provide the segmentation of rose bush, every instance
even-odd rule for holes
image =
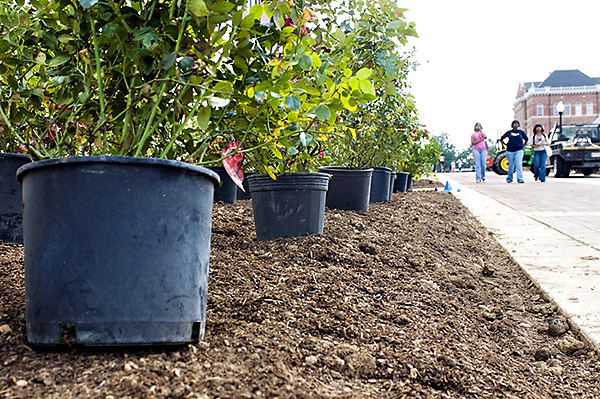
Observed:
[[[117,3],[92,0],[29,1],[9,0],[0,4],[0,116],[2,151],[12,151],[19,148],[40,158],[99,154],[145,156],[183,160],[205,165],[219,163],[226,157],[245,155],[245,164],[274,177],[278,173],[316,170],[324,152],[334,153],[337,147],[328,144],[333,135],[354,137],[348,121],[364,106],[385,96],[402,100],[406,94],[398,95],[396,85],[404,80],[409,57],[401,52],[408,36],[417,36],[412,23],[407,22],[393,1],[295,1],[267,0],[247,10],[246,1],[122,1]]]

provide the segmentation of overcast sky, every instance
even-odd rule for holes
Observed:
[[[502,1],[468,0],[397,0],[400,7],[410,9],[405,14],[408,20],[415,22],[420,39],[410,40],[409,47],[416,47],[416,59],[422,65],[408,77],[412,84],[412,93],[416,99],[421,122],[436,136],[446,131],[458,150],[467,149],[474,124],[479,121],[490,139],[508,130],[514,115],[512,108],[520,82],[543,81],[556,69],[577,69],[591,77],[600,77],[600,0],[506,0]]]

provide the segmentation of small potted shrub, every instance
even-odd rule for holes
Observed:
[[[427,130],[422,127],[418,127],[413,129],[406,144],[403,147],[401,160],[397,164],[398,176],[402,175],[406,182],[405,187],[400,187],[398,191],[412,191],[412,180],[417,180],[432,173],[433,167],[439,158],[441,150],[436,140],[432,140],[429,136]]]
[[[22,207],[21,203],[22,193],[21,186],[16,177],[16,173],[18,168],[31,161],[30,156],[18,153],[20,147],[16,130],[13,126],[6,122],[8,118],[0,112],[0,186],[2,189],[0,191],[0,240],[7,242],[18,243],[23,243],[22,212]]]
[[[203,338],[205,321],[213,189],[219,180],[214,172],[194,164],[208,165],[236,155],[236,151],[214,158],[204,149],[217,138],[233,136],[222,129],[208,129],[211,121],[222,116],[233,95],[232,65],[241,65],[256,19],[254,15],[246,16],[245,1],[168,1],[102,2],[91,0],[23,3],[16,0],[0,4],[2,62],[0,66],[0,106],[3,129],[15,132],[23,151],[40,160],[18,169],[23,191],[28,340],[33,344],[62,344],[119,345],[188,342]]]

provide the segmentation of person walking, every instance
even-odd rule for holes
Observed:
[[[485,180],[486,163],[488,146],[486,141],[487,137],[483,131],[480,123],[476,123],[474,127],[474,132],[471,136],[472,151],[474,159],[475,165],[476,179],[476,183],[484,182]]]
[[[507,183],[512,183],[513,179],[513,174],[516,170],[517,180],[518,183],[524,183],[522,166],[523,154],[523,149],[528,140],[528,136],[524,131],[519,129],[520,125],[519,120],[514,120],[511,125],[512,129],[506,132],[500,139],[506,146],[506,157],[508,161],[508,172],[506,180]]]
[[[545,135],[543,126],[540,124],[536,124],[533,129],[532,146],[534,150],[534,175],[536,182],[539,178],[540,182],[545,182],[546,178],[546,160],[547,158],[546,147],[550,145],[549,141],[546,135]]]

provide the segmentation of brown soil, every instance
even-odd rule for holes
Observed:
[[[599,358],[569,326],[554,304],[545,299],[507,253],[454,197],[434,190],[394,194],[390,203],[372,204],[368,213],[326,210],[324,235],[256,242],[250,201],[239,201],[234,205],[215,204],[206,336],[200,343],[177,348],[36,350],[29,347],[25,339],[23,246],[0,243],[0,363],[0,398],[374,398],[599,398]],[[418,181],[414,187],[435,185]]]

